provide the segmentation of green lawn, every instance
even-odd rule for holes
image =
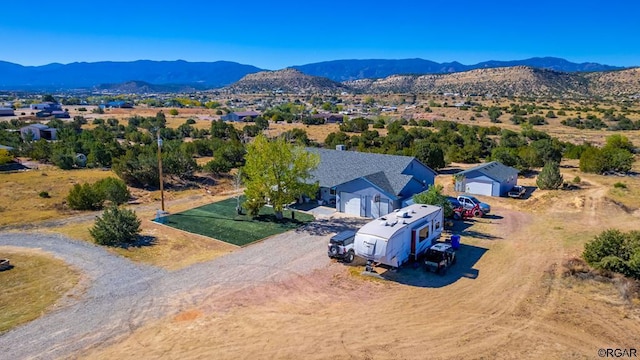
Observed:
[[[213,238],[239,246],[243,246],[264,238],[291,230],[314,220],[313,216],[295,211],[295,220],[291,219],[291,210],[284,211],[284,220],[277,221],[274,214],[273,208],[269,207],[262,208],[258,217],[254,218],[247,215],[237,215],[236,210],[236,199],[232,198],[219,202],[210,204],[168,216],[162,219],[164,224],[179,229]]]

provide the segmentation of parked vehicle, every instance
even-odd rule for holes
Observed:
[[[453,219],[456,220],[462,220],[468,218],[477,217],[481,217],[483,213],[482,212],[479,207],[480,206],[476,204],[473,208],[467,209],[466,209],[462,207],[455,209],[454,210],[453,215]]]
[[[437,243],[432,246],[426,251],[425,258],[424,262],[426,271],[432,271],[443,275],[446,273],[446,269],[448,268],[456,262],[456,254],[451,244],[445,243]]]
[[[369,261],[395,267],[399,267],[413,256],[415,260],[421,255],[440,237],[444,225],[443,210],[440,206],[418,204],[413,204],[392,213],[371,221],[358,230],[355,237],[355,254]]]
[[[526,191],[526,188],[522,186],[518,185],[516,185],[506,194],[510,197],[513,198],[521,198],[525,195]]]
[[[480,201],[472,195],[462,194],[457,197],[457,199],[462,205],[464,209],[473,209],[477,204],[480,213],[473,213],[474,216],[478,217],[486,215],[490,213],[490,205],[487,204]]]
[[[328,256],[331,258],[335,258],[343,261],[347,263],[351,263],[355,259],[354,244],[354,240],[356,232],[352,230],[348,230],[339,233],[330,238],[330,241],[328,245]]]

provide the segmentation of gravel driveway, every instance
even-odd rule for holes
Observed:
[[[304,228],[275,236],[211,261],[194,265],[178,271],[171,272],[152,266],[137,264],[113,254],[98,246],[57,235],[33,233],[0,233],[0,245],[18,246],[42,249],[60,258],[81,271],[88,279],[88,289],[76,302],[64,304],[46,315],[0,336],[0,352],[3,358],[20,359],[50,359],[76,355],[87,349],[112,342],[130,333],[143,324],[196,306],[206,299],[227,299],[235,293],[249,287],[272,282],[280,282],[293,276],[303,277],[314,270],[328,266],[330,262],[325,253],[329,235],[348,227],[355,228],[361,225],[363,221],[350,219],[337,219],[312,223]]]

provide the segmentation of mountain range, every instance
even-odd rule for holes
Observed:
[[[254,66],[225,61],[208,62],[166,61],[139,60],[130,62],[96,62],[92,63],[80,62],[65,64],[54,63],[41,66],[24,66],[8,62],[0,61],[0,89],[11,90],[59,90],[82,88],[87,89],[114,86],[109,84],[140,82],[157,85],[171,85],[176,88],[208,89],[229,86],[242,79],[247,75],[265,71]],[[569,73],[618,70],[623,68],[595,63],[574,63],[559,58],[545,57],[511,61],[489,61],[471,65],[464,65],[458,62],[440,63],[422,59],[378,60],[339,60],[315,63],[291,67],[307,75],[326,78],[336,82],[355,81],[365,79],[377,79],[400,75],[446,74],[464,72],[472,70],[521,66],[559,71]]]
[[[308,94],[345,92],[378,94],[395,93],[459,93],[469,95],[528,96],[541,97],[545,96],[577,98],[617,96],[640,96],[640,67],[615,71],[588,72],[563,72],[526,66],[508,67],[477,69],[461,72],[442,74],[412,75],[393,75],[377,79],[363,79],[341,82],[336,82],[324,77],[308,75],[292,68],[276,71],[267,71],[248,75],[225,89],[231,92],[242,93],[253,93],[280,92],[299,94]]]

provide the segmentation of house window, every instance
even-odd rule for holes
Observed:
[[[421,229],[420,230],[418,236],[419,234],[419,242],[423,242],[425,240],[429,237],[429,227],[427,226]]]

